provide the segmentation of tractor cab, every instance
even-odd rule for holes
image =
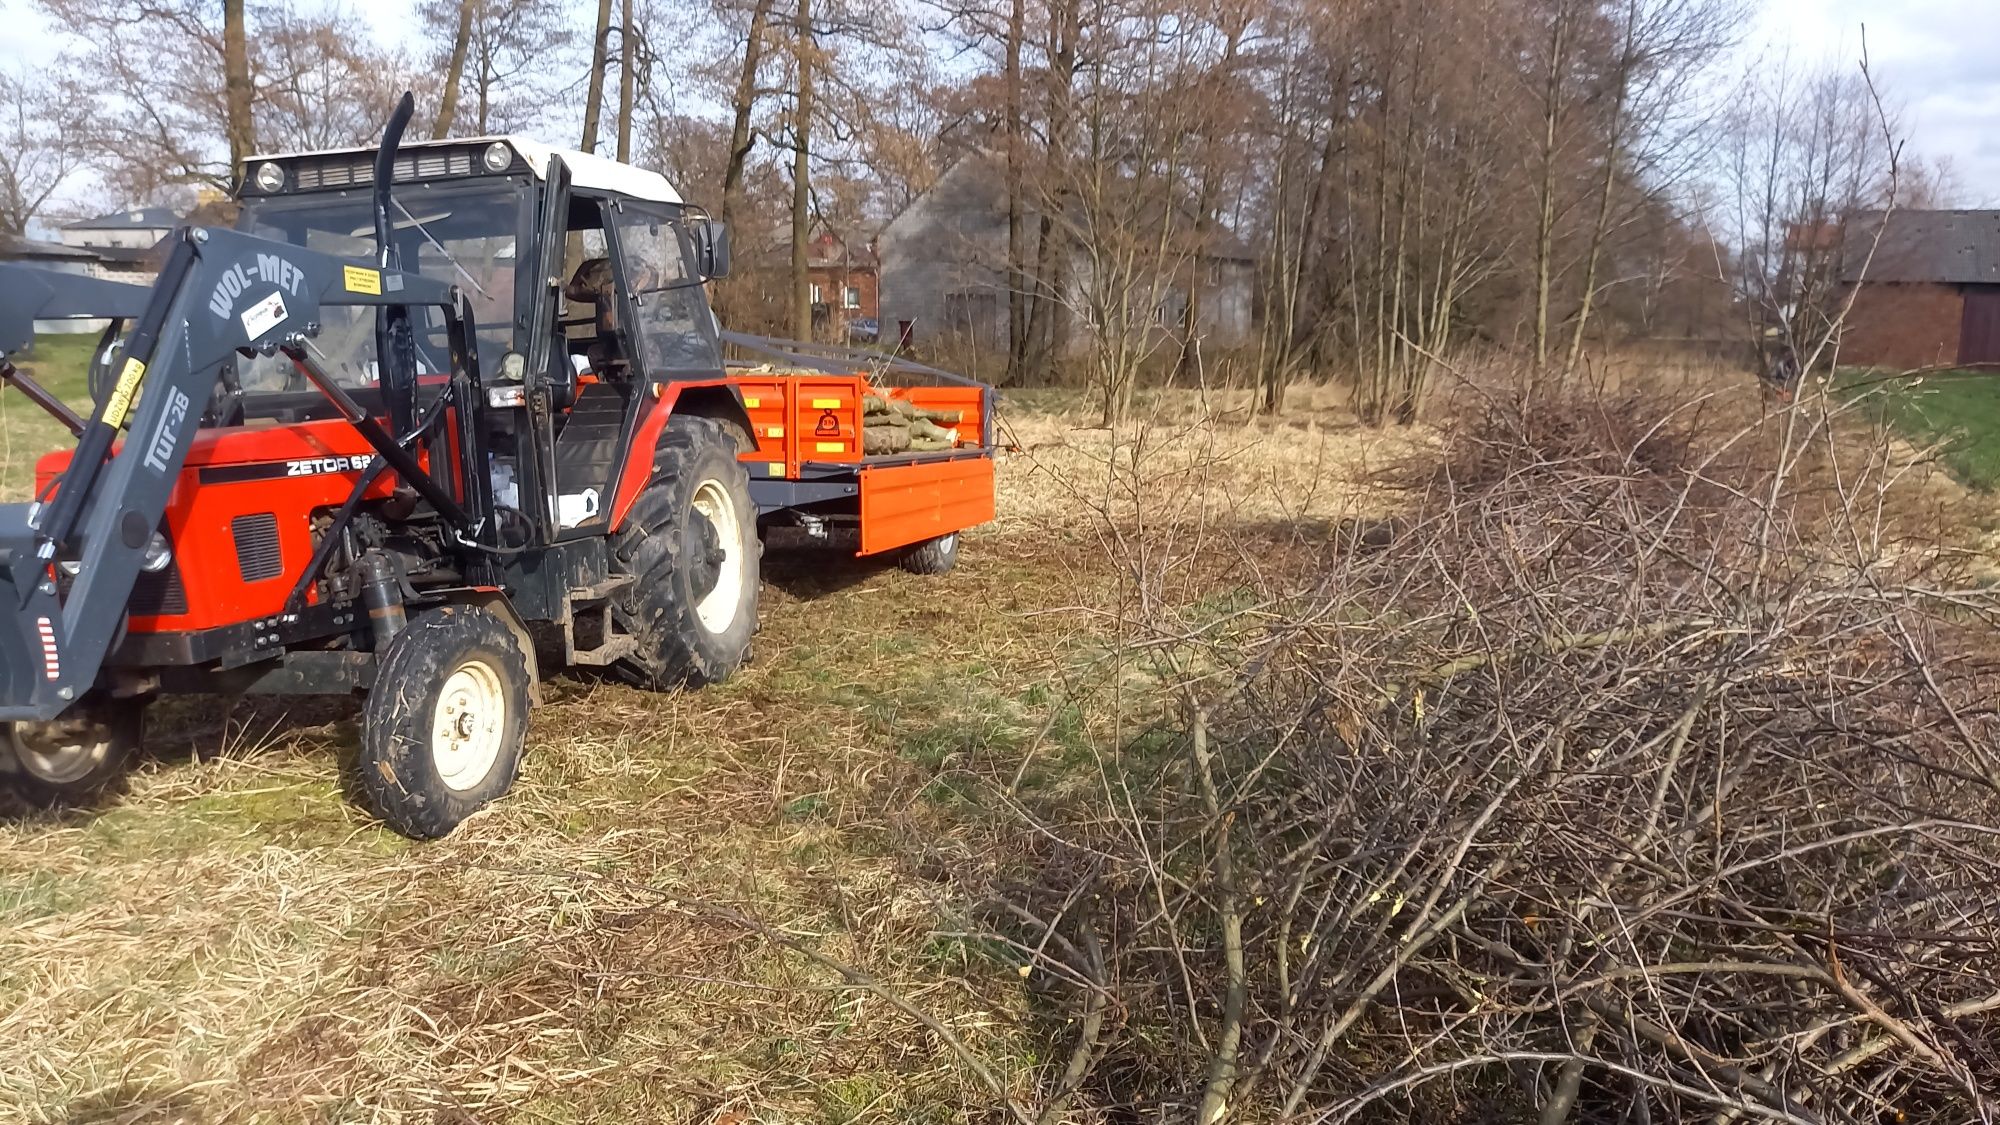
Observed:
[[[500,501],[552,537],[601,520],[620,465],[615,454],[653,385],[722,375],[719,328],[704,298],[703,282],[727,271],[727,236],[657,174],[599,157],[513,137],[410,144],[399,150],[389,202],[387,256],[400,268],[456,283],[472,310],[479,367],[514,385],[489,388],[486,444]],[[364,256],[376,251],[371,149],[254,157],[238,190],[238,231],[335,255]],[[242,366],[240,392],[212,423],[296,422],[331,416],[331,406],[281,357],[259,357]],[[325,324],[314,344],[328,369],[364,403],[382,410],[372,317],[356,307]],[[435,316],[414,328],[418,409],[450,364],[443,326]],[[524,486],[547,486],[553,513],[520,504]]]

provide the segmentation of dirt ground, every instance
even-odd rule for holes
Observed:
[[[1150,421],[1118,444],[1063,395],[1026,396],[1006,407],[999,520],[968,535],[958,571],[932,580],[823,553],[770,555],[755,662],[728,685],[660,696],[585,677],[556,677],[532,720],[524,772],[513,793],[442,842],[415,846],[371,822],[340,788],[357,736],[353,704],[177,700],[153,708],[145,757],[123,792],[97,807],[53,815],[0,806],[0,1121],[949,1121],[976,1117],[994,1100],[967,1057],[1014,1084],[1039,1068],[1027,982],[1012,960],[966,932],[946,869],[1009,860],[980,853],[983,804],[961,780],[989,766],[1045,776],[1112,733],[1105,723],[1152,706],[1139,691],[1114,708],[1081,708],[1136,555],[1127,530],[1150,522],[1198,536],[1222,527],[1306,556],[1340,520],[1393,504],[1370,480],[1424,438],[1376,435],[1309,390],[1281,423],[1213,422],[1229,402],[1167,394],[1144,405]]]

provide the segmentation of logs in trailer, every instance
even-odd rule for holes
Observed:
[[[362,695],[357,791],[386,824],[414,838],[440,837],[512,785],[531,708],[550,662],[601,669],[661,689],[720,682],[747,660],[756,626],[762,535],[781,524],[934,574],[954,565],[959,532],[994,516],[991,396],[984,384],[881,355],[739,336],[719,328],[703,286],[728,271],[728,234],[651,171],[513,138],[398,144],[412,107],[406,95],[376,148],[262,157],[246,162],[234,229],[180,228],[151,289],[0,265],[0,377],[66,424],[77,441],[37,463],[35,502],[0,505],[0,768],[19,792],[43,803],[76,800],[112,782],[141,739],[145,703],[178,692]],[[33,341],[34,321],[67,316],[109,320],[92,376],[93,413],[81,418],[9,361]],[[944,448],[884,455],[863,452],[864,396],[957,424]],[[725,349],[768,362],[724,362]]]

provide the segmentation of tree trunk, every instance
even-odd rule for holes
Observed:
[[[1547,364],[1550,328],[1549,317],[1554,275],[1554,234],[1557,214],[1556,191],[1556,153],[1561,115],[1562,80],[1566,59],[1570,15],[1566,1],[1558,4],[1553,14],[1548,79],[1546,83],[1541,153],[1542,165],[1539,185],[1534,278],[1535,308],[1533,331],[1537,367]]]
[[[587,97],[580,149],[587,153],[595,153],[598,139],[611,17],[611,0],[599,0],[592,53],[591,69],[588,82]]]
[[[619,104],[617,123],[617,161],[629,162],[631,158],[631,146],[634,70],[633,0],[622,0],[619,46],[620,75]]]
[[[245,0],[224,0],[223,56],[224,60],[226,127],[232,173],[240,173],[246,160],[255,153],[256,143],[252,105],[253,95],[246,40]]]
[[[478,0],[460,0],[454,37],[445,82],[432,132],[432,139],[443,139],[449,136],[456,117],[464,71],[469,47],[474,10]]]
[[[727,225],[740,205],[746,161],[754,146],[752,122],[757,96],[757,84],[766,31],[773,0],[757,0],[751,14],[748,38],[732,101],[733,118],[729,152],[721,198],[719,218]]]
[[[793,288],[793,336],[800,341],[812,341],[812,302],[808,263],[810,232],[810,169],[809,164],[813,107],[813,65],[814,39],[809,0],[798,0],[796,21],[797,95],[793,126],[794,144],[791,269]]]
[[[1004,381],[1019,382],[1024,376],[1028,350],[1026,281],[1023,269],[1026,255],[1023,175],[1021,51],[1025,17],[1025,0],[1011,0],[1005,50],[1006,131],[1007,137],[1006,160],[1008,332],[1008,356]]]

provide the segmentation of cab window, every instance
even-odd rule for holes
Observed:
[[[689,268],[689,246],[679,221],[661,212],[629,204],[615,213],[613,220],[624,276],[634,305],[639,354],[648,373],[718,370],[721,365],[699,279]]]

